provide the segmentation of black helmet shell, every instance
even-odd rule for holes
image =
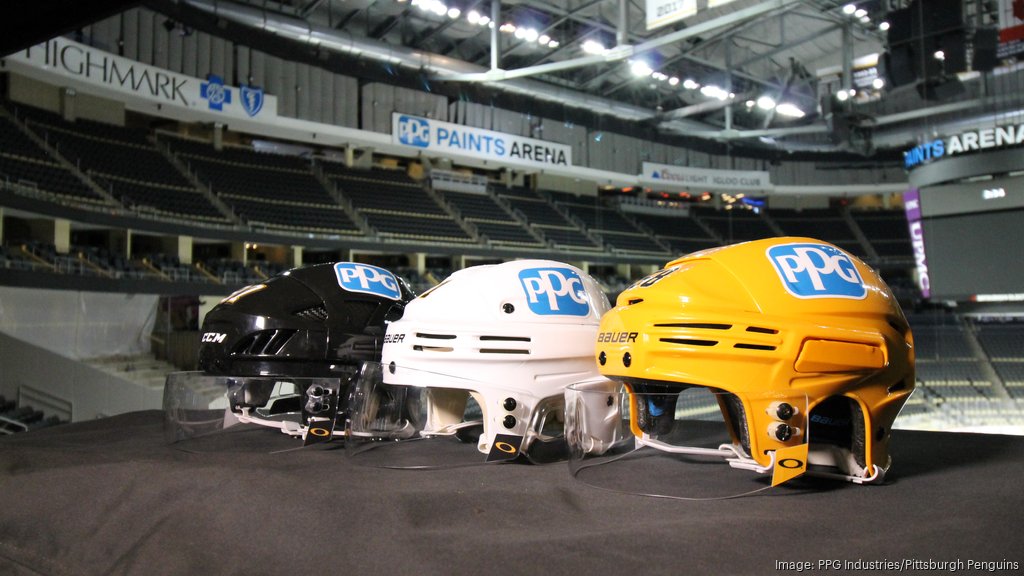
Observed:
[[[353,373],[363,361],[379,361],[387,322],[401,318],[406,303],[414,297],[406,282],[385,269],[366,264],[340,262],[297,268],[236,292],[213,308],[204,319],[200,340],[199,365],[201,370],[211,375],[254,376],[330,377]]]

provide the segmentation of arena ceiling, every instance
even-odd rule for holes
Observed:
[[[886,32],[879,28],[890,10],[904,6],[904,0],[854,0],[855,13],[846,7],[850,0],[695,0],[695,14],[658,26],[648,26],[646,4],[686,4],[654,0],[443,0],[148,0],[144,2],[40,0],[26,6],[28,26],[11,26],[2,46],[7,52],[140,4],[167,15],[172,25],[198,28],[335,69],[475,101],[494,102],[547,116],[556,113],[632,128],[637,134],[666,139],[703,139],[718,149],[734,147],[767,151],[849,153],[860,156],[888,156],[913,144],[925,131],[940,131],[945,124],[987,120],[994,115],[1015,113],[1021,106],[1016,70],[1003,68],[1003,82],[1013,78],[1012,90],[994,90],[985,73],[963,83],[964,90],[938,98],[906,86],[897,89],[860,87],[856,97],[841,102],[834,96],[855,87],[855,63],[886,51]],[[966,16],[978,25],[992,23],[992,3],[966,2]]]

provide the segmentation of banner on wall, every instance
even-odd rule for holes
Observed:
[[[730,3],[735,0],[646,0],[645,17],[647,30],[652,30],[691,16],[706,8],[712,8]]]
[[[539,167],[567,167],[572,165],[572,150],[571,146],[435,120],[395,112],[392,116],[392,143],[399,145],[413,147],[434,152],[440,152],[508,163],[524,164]]]
[[[202,79],[180,74],[115,55],[62,37],[58,37],[3,58],[12,68],[56,77],[56,81],[68,81],[164,105],[209,112],[229,117],[267,119],[277,116],[277,100],[275,96],[268,95],[259,87],[244,85],[237,87],[226,84],[223,79],[215,75]]]
[[[922,223],[922,213],[920,201],[920,191],[915,188],[905,192],[903,197],[906,216],[915,259],[915,267],[918,286],[924,298],[930,298],[930,283],[927,264]]]
[[[645,162],[643,162],[641,178],[645,181],[645,185],[657,186],[664,185],[671,188],[682,188],[702,190],[749,191],[763,191],[771,188],[770,176],[768,171],[743,171],[691,168]]]

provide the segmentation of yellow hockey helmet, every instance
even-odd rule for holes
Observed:
[[[595,350],[601,374],[624,384],[630,398],[629,426],[635,437],[655,433],[674,418],[673,412],[637,399],[702,386],[714,391],[734,444],[765,470],[773,465],[776,450],[808,443],[810,469],[860,482],[881,480],[890,463],[888,444],[894,419],[915,387],[913,338],[908,324],[890,289],[872,268],[832,244],[809,238],[783,237],[748,242],[694,253],[668,263],[665,268],[633,284],[619,295],[615,306],[602,319]]]

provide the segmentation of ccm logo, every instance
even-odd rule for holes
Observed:
[[[203,334],[201,340],[202,343],[216,343],[218,344],[223,343],[226,338],[227,334],[223,333],[208,332]]]
[[[633,342],[635,343],[638,332],[600,332],[598,336],[597,342],[602,343],[624,343]]]

